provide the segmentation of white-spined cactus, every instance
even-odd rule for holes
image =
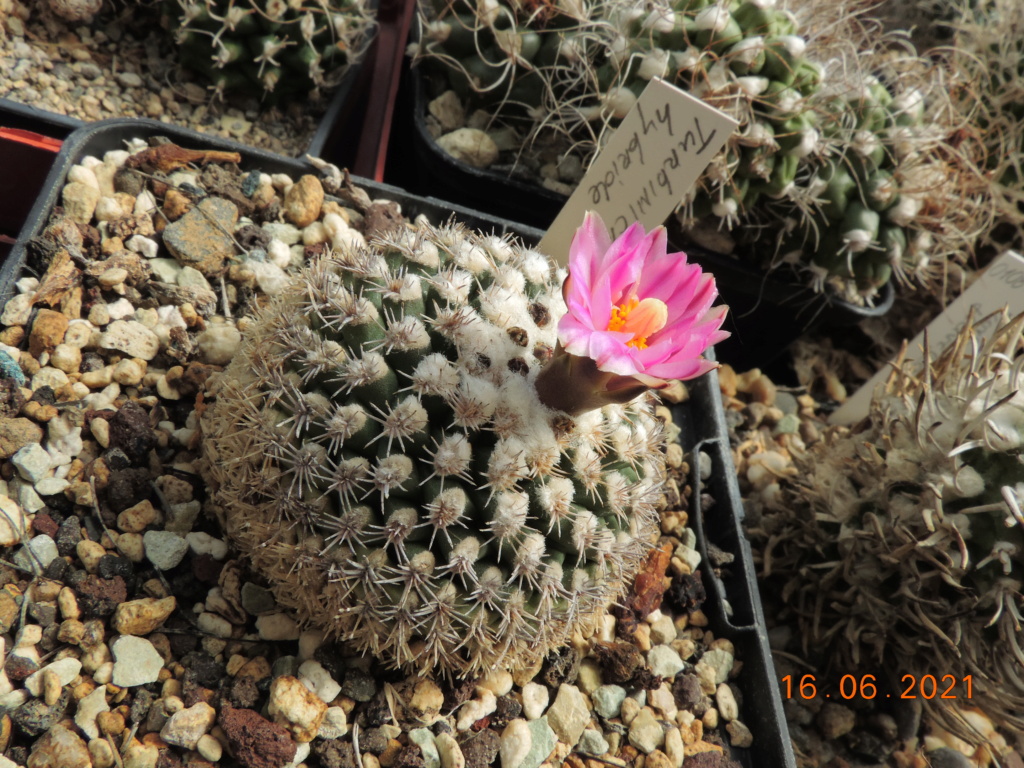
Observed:
[[[530,664],[594,620],[610,599],[623,591],[657,530],[656,514],[663,474],[662,427],[642,393],[672,377],[695,376],[711,366],[698,355],[719,337],[723,311],[708,309],[715,294],[713,282],[678,254],[666,254],[664,229],[647,236],[635,226],[612,244],[594,217],[575,238],[570,280],[543,255],[500,238],[479,236],[458,225],[407,229],[320,260],[257,314],[237,356],[212,392],[216,399],[204,417],[205,447],[216,507],[228,534],[268,579],[283,607],[394,666],[458,675]]]
[[[852,429],[834,428],[797,463],[802,478],[765,512],[763,527],[770,543],[765,556],[765,578],[781,580],[781,593],[796,612],[810,648],[834,644],[836,664],[845,672],[870,672],[905,688],[930,674],[963,705],[979,707],[1000,726],[1024,734],[1024,635],[1021,630],[1024,569],[1024,366],[1024,315],[989,333],[985,342],[966,329],[947,350],[924,367],[898,364],[883,393],[875,397],[868,418]],[[930,710],[966,739],[980,739],[941,697],[931,699],[915,690]]]

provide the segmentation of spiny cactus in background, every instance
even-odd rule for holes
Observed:
[[[993,230],[989,237],[1000,250],[1010,247],[1021,247],[1024,222],[1024,5],[1014,0],[961,0],[944,8],[954,19],[942,25],[952,29],[953,43],[942,51],[962,86],[957,92],[957,104],[965,114],[969,115],[982,133],[987,153],[986,168],[990,170],[1000,221],[1004,226]]]
[[[364,0],[203,0],[162,0],[163,25],[176,33],[182,64],[210,78],[215,95],[254,94],[276,100],[286,97],[300,97],[337,85],[346,68],[362,56],[372,37],[373,11]]]
[[[441,63],[456,94],[526,134],[524,146],[544,143],[554,136],[587,158],[632,106],[652,77],[664,78],[735,117],[741,125],[682,203],[679,219],[692,238],[717,250],[736,251],[765,265],[789,263],[808,270],[818,289],[827,282],[852,298],[873,295],[892,273],[927,278],[946,257],[961,257],[969,234],[978,224],[977,202],[969,193],[980,180],[969,158],[974,145],[950,147],[945,140],[954,130],[943,84],[928,81],[936,73],[914,57],[862,53],[848,36],[834,26],[809,38],[801,35],[797,14],[775,7],[775,0],[640,2],[633,0],[602,0],[591,4],[451,0],[421,6],[424,32],[416,50],[419,58]]]
[[[204,417],[204,448],[224,529],[269,580],[280,602],[306,620],[397,667],[454,675],[529,665],[585,627],[627,586],[658,529],[655,511],[663,479],[662,427],[642,393],[664,374],[694,376],[711,367],[698,354],[720,337],[721,311],[706,312],[715,294],[712,280],[664,249],[664,229],[638,241],[631,229],[610,248],[605,233],[577,236],[578,245],[620,255],[614,270],[577,256],[572,285],[565,288],[575,324],[563,342],[570,347],[607,337],[594,361],[558,346],[567,319],[561,271],[535,251],[453,225],[437,229],[422,224],[322,259],[257,315],[239,353],[212,392],[216,399]],[[623,286],[621,270],[654,254],[660,244],[662,261],[651,260],[654,284],[648,286],[635,268]],[[601,328],[589,329],[588,291],[612,303],[592,310]],[[675,292],[673,274],[685,279]]]
[[[911,674],[918,681],[930,674],[946,689],[955,678],[960,701],[984,711],[997,726],[1024,735],[1024,638],[1021,609],[1024,574],[1024,364],[1024,315],[998,327],[994,317],[984,326],[992,330],[987,341],[979,340],[971,327],[961,333],[941,356],[924,366],[897,365],[883,393],[875,397],[868,417],[857,428],[834,428],[799,461],[800,485],[791,485],[763,516],[764,578],[797,614],[809,648],[831,647],[840,671],[876,674],[904,690]],[[918,693],[933,714],[963,738],[979,740],[946,701]],[[970,693],[964,679],[971,675]]]

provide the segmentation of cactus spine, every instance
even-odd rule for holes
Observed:
[[[316,261],[293,287],[258,313],[239,354],[222,376],[204,421],[206,460],[215,485],[214,500],[227,532],[273,585],[279,601],[306,620],[397,667],[459,675],[531,664],[592,621],[627,584],[657,530],[655,510],[663,478],[662,427],[643,398],[570,417],[541,405],[532,382],[555,348],[557,319],[563,314],[562,277],[544,256],[496,237],[481,237],[457,225],[436,229],[423,224]]]

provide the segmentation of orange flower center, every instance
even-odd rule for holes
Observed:
[[[632,297],[623,304],[613,306],[607,330],[612,331],[630,333],[634,337],[626,344],[637,349],[647,349],[647,337],[664,328],[667,322],[667,307],[665,303],[655,298],[646,298],[642,300]]]

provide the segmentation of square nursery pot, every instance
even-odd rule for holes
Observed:
[[[782,706],[779,684],[771,657],[751,550],[742,530],[743,514],[716,371],[688,383],[689,397],[671,408],[684,451],[690,456],[688,523],[694,535],[693,546],[701,555],[700,574],[707,596],[702,608],[714,636],[731,640],[743,665],[743,673],[733,681],[742,695],[741,717],[753,735],[753,747],[731,749],[731,757],[747,768],[796,768]],[[0,270],[0,307],[12,294],[24,267],[30,240],[42,233],[56,205],[69,169],[86,155],[101,156],[110,150],[123,149],[125,140],[163,136],[186,148],[234,151],[242,155],[241,168],[297,176],[311,169],[304,163],[154,121],[121,119],[97,122],[74,132],[65,142],[12,254]],[[404,215],[410,219],[422,214],[437,224],[453,217],[477,229],[516,236],[528,244],[537,242],[543,232],[433,198],[414,196],[398,188],[353,177],[353,181],[373,197],[394,200],[400,204]]]

